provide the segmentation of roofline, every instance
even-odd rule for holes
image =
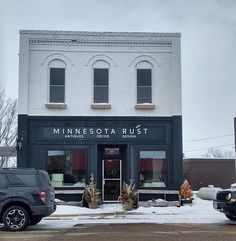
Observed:
[[[50,34],[57,35],[84,35],[89,36],[87,35],[94,36],[118,36],[122,35],[140,37],[150,36],[155,37],[181,37],[181,33],[177,32],[170,33],[170,32],[125,32],[116,32],[96,31],[69,31],[51,30],[20,30],[19,33],[22,34],[29,34],[48,35],[52,35]]]

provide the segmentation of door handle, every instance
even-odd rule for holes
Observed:
[[[0,194],[5,195],[7,193],[5,192],[0,192]]]

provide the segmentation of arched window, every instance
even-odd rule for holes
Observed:
[[[109,64],[105,61],[101,60],[97,60],[93,65],[93,87],[94,85],[93,102],[95,103],[109,103]]]
[[[146,61],[141,61],[136,65],[137,81],[137,104],[150,103],[152,103],[152,72],[153,66],[150,62]]]
[[[52,60],[49,64],[49,103],[65,103],[65,75],[66,65],[62,60],[56,59],[54,60]]]

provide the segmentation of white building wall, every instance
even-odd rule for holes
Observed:
[[[181,69],[180,46],[180,34],[146,33],[109,33],[75,32],[39,31],[21,31],[20,42],[19,104],[19,114],[58,116],[166,116],[181,115]],[[55,109],[47,108],[49,87],[48,65],[52,59],[60,59],[65,62],[66,66],[65,100],[67,108],[63,109]],[[140,110],[135,109],[136,99],[136,71],[135,66],[142,60],[149,61],[153,66],[153,96],[152,101],[156,109],[146,110],[148,109]],[[103,60],[109,63],[110,67],[109,72],[109,104],[111,104],[111,109],[92,109],[91,105],[93,102],[93,77],[92,64],[98,60]],[[70,42],[72,39],[79,42]]]

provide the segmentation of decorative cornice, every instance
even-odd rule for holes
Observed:
[[[48,30],[19,30],[20,34],[30,35],[51,36],[66,36],[81,37],[89,36],[94,38],[95,37],[144,37],[181,37],[181,33],[177,32],[108,32],[96,31],[98,32],[90,31],[68,31]]]
[[[171,45],[171,41],[169,40],[88,40],[68,39],[29,39],[30,45],[65,45],[86,46],[90,45],[95,46],[128,46],[126,47],[133,46],[142,46],[157,47],[155,46],[162,47],[170,47]]]

